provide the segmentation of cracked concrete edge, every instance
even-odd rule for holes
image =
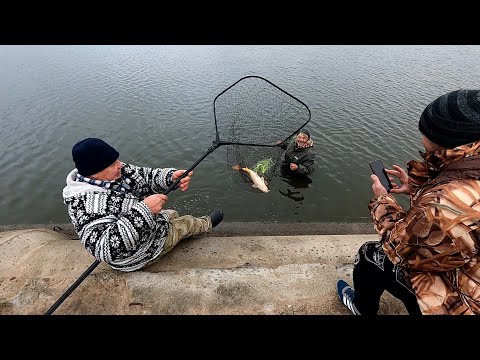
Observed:
[[[366,234],[376,234],[372,222],[322,222],[314,223],[306,222],[284,223],[256,222],[222,222],[210,232],[207,236],[221,237],[244,236],[286,236],[309,235],[343,235]],[[30,224],[0,225],[0,232],[6,231],[32,229],[46,228],[69,236],[73,239],[78,239],[77,235],[70,223],[50,223],[46,224]]]

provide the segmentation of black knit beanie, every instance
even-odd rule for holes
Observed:
[[[93,138],[86,138],[73,146],[72,151],[72,157],[78,171],[82,176],[89,176],[97,173],[105,169],[114,163],[118,159],[119,155],[118,151],[116,150],[101,139]]]
[[[480,90],[456,90],[441,96],[429,104],[422,113],[419,123],[419,131],[431,141],[436,144],[449,149],[455,148],[457,146],[467,144],[475,141],[480,140]]]

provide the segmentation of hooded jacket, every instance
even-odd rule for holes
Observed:
[[[479,260],[480,240],[480,141],[450,149],[425,153],[423,162],[412,161],[408,163],[408,168],[410,191],[410,209],[405,213],[391,194],[372,198],[369,207],[375,228],[380,235],[383,249],[390,260],[403,268],[409,277],[420,308],[423,314],[480,314],[480,264]]]
[[[130,179],[131,192],[125,193],[80,181],[76,181],[77,169],[71,170],[66,179],[66,186],[63,190],[63,198],[73,225],[83,245],[96,259],[108,263],[114,270],[129,271],[137,270],[147,265],[158,257],[162,251],[169,228],[169,218],[167,210],[154,215],[148,206],[142,201],[145,197],[161,192],[166,189],[173,183],[172,176],[176,169],[172,168],[156,169],[124,164],[121,175]]]
[[[286,148],[284,159],[283,166],[289,166],[290,163],[294,163],[298,165],[298,170],[291,172],[303,175],[309,175],[313,173],[315,169],[314,165],[314,161],[315,155],[313,151],[313,140],[309,146],[304,148],[298,147],[295,139],[288,144],[281,147]]]

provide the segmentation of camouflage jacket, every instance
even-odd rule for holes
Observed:
[[[410,161],[408,165],[410,192],[410,209],[405,213],[392,195],[382,195],[371,200],[368,206],[376,229],[380,236],[384,251],[392,262],[403,267],[409,276],[412,287],[416,294],[422,314],[480,314],[480,263],[479,259],[480,237],[480,141],[451,149],[421,154],[424,162]]]

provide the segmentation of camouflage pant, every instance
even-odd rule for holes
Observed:
[[[194,236],[205,234],[212,229],[211,219],[209,216],[195,217],[189,215],[185,215],[180,217],[177,211],[169,209],[163,211],[168,212],[170,228],[168,232],[163,250],[161,254],[162,256],[169,252],[169,251],[183,239]]]

